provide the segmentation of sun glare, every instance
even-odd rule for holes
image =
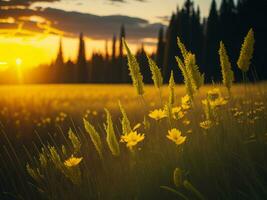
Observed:
[[[0,65],[7,65],[7,62],[0,61]]]
[[[16,58],[16,64],[17,66],[21,66],[23,61],[22,60],[21,58]]]

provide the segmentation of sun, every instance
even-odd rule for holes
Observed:
[[[23,61],[22,60],[21,58],[16,58],[16,60],[15,61],[17,66],[21,66]]]

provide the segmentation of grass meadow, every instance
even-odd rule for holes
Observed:
[[[217,124],[207,129],[200,127],[200,123],[205,120],[205,112],[201,101],[206,98],[206,93],[214,88],[219,88],[223,96],[228,99],[227,89],[219,85],[208,85],[201,88],[197,96],[193,107],[185,111],[184,115],[170,121],[167,117],[157,120],[149,116],[149,112],[162,107],[162,102],[168,101],[169,91],[167,86],[162,87],[162,99],[154,86],[145,86],[144,100],[136,95],[134,87],[127,85],[44,85],[22,86],[0,86],[1,124],[0,179],[1,199],[265,199],[267,195],[266,188],[267,184],[266,147],[267,137],[266,110],[267,86],[265,82],[257,84],[237,85],[232,86],[232,98],[217,110],[219,117]],[[122,115],[117,101],[120,101],[126,112],[132,128],[137,125],[137,132],[144,134],[145,139],[130,149],[119,140],[123,132],[121,123]],[[106,140],[106,132],[103,126],[106,121],[106,114],[103,108],[107,108],[112,116],[114,130],[118,143],[120,151],[118,155],[113,154]],[[72,155],[83,160],[78,165],[71,168],[72,172],[68,175],[51,160],[51,146],[55,149],[62,163]],[[84,127],[83,118],[93,124],[101,139],[101,158],[95,147],[92,139]],[[178,145],[166,137],[171,128],[178,128],[186,138],[184,144]],[[182,106],[181,99],[186,93],[184,85],[177,85],[174,90],[175,94],[174,106]],[[68,134],[70,127],[76,136],[80,146],[71,139]],[[30,175],[25,168],[28,162],[35,173]],[[179,168],[178,174],[174,180],[174,172],[175,168]],[[41,161],[43,155],[46,161]]]
[[[108,199],[123,200],[169,199],[198,200],[211,199],[254,199],[267,199],[267,147],[267,113],[266,109],[267,95],[267,82],[248,81],[247,74],[253,53],[254,34],[252,28],[244,40],[237,64],[243,74],[243,84],[233,84],[234,78],[232,67],[223,43],[221,41],[219,53],[223,83],[204,85],[204,75],[199,71],[194,54],[188,51],[179,38],[177,42],[183,57],[175,57],[184,80],[184,85],[175,84],[173,72],[171,72],[168,86],[164,85],[159,67],[148,56],[148,61],[152,76],[154,86],[145,86],[138,62],[123,39],[124,47],[127,52],[129,70],[133,85],[54,85],[0,86],[0,109],[0,145],[0,199],[38,199],[61,200]]]

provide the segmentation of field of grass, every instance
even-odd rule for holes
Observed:
[[[0,86],[0,120],[1,124],[0,143],[0,199],[180,199],[267,199],[267,166],[266,155],[267,135],[266,112],[267,88],[266,82],[257,84],[237,85],[232,86],[232,95],[230,99],[226,89],[219,85],[210,85],[202,87],[194,100],[194,104],[190,108],[182,107],[181,112],[175,117],[162,116],[161,120],[156,120],[148,114],[155,109],[162,108],[168,100],[169,92],[165,85],[162,89],[162,99],[154,86],[146,86],[144,98],[137,96],[133,87],[129,85],[56,85]],[[216,108],[216,123],[207,127],[200,126],[201,122],[205,121],[205,108],[201,102],[213,88],[219,88],[223,98],[227,103]],[[117,101],[120,101],[128,116],[132,129],[137,125],[136,131],[144,136],[143,140],[129,148],[120,139],[123,134],[121,122],[122,115]],[[169,130],[174,128],[180,130],[186,141],[179,144],[166,137]],[[183,85],[175,87],[175,97],[174,108],[182,106],[181,99],[186,93]],[[100,146],[98,139],[98,150],[93,136],[84,127],[83,118],[92,124],[100,137]],[[106,131],[103,125],[107,120],[104,108],[109,109],[114,124],[107,123],[110,130]],[[106,132],[113,133],[112,124],[115,132],[115,139],[111,137],[111,143],[106,141]],[[74,160],[71,167],[66,167],[66,161],[73,156]],[[29,167],[27,172],[26,166],[28,162]],[[68,132],[71,127],[72,133]]]
[[[171,72],[168,86],[164,86],[161,72],[153,60],[147,58],[155,86],[144,86],[139,64],[124,41],[124,46],[127,52],[129,70],[134,87],[127,85],[60,85],[0,86],[0,123],[0,199],[20,199],[81,200],[90,199],[103,200],[110,199],[114,200],[179,199],[187,200],[222,199],[232,200],[241,199],[267,199],[267,110],[267,83],[250,83],[247,74],[253,53],[254,34],[252,28],[244,40],[237,64],[243,75],[243,84],[233,86],[234,74],[224,45],[221,41],[219,53],[222,77],[222,84],[204,85],[204,75],[198,69],[195,55],[187,50],[178,37],[178,44],[183,58],[175,57],[184,80],[184,85],[175,85],[173,72]]]

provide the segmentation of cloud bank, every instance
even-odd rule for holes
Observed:
[[[145,38],[156,38],[160,27],[165,25],[158,23],[150,23],[146,20],[141,18],[119,15],[102,16],[85,13],[67,11],[51,8],[36,8],[38,9],[27,8],[21,9],[17,8],[1,9],[0,7],[0,33],[6,30],[22,30],[16,32],[23,34],[36,32],[37,33],[41,33],[64,34],[65,36],[76,37],[81,31],[88,37],[95,39],[107,39],[111,38],[113,34],[118,34],[122,23],[126,29],[127,38],[131,40],[141,40]],[[30,4],[33,0],[15,0],[20,2]],[[0,0],[0,2],[4,2]]]
[[[58,0],[0,0],[0,6],[6,7],[7,6],[29,6],[34,3],[39,2],[51,2],[60,1]]]

